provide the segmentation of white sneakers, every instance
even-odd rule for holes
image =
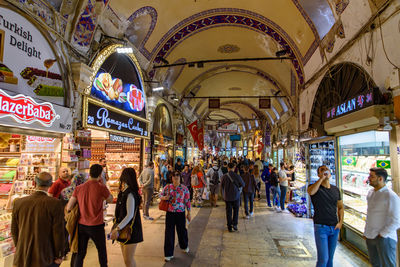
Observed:
[[[187,248],[182,250],[183,252],[188,254],[189,252],[189,247],[187,247]]]
[[[276,212],[281,213],[279,212],[283,212],[282,211],[280,207],[276,207]]]
[[[250,215],[250,217],[253,217],[254,216],[254,212],[251,212]]]
[[[245,218],[248,219],[251,217],[248,215],[246,215]]]
[[[290,211],[286,209],[282,211],[285,213],[290,213]]]
[[[147,220],[153,220],[155,219],[151,217],[146,215],[143,215],[143,218]]]
[[[164,257],[164,260],[167,262],[171,261],[174,257],[175,256],[170,256],[168,257]]]

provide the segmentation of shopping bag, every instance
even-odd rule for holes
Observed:
[[[202,195],[202,199],[205,200],[209,200],[209,190],[206,188],[205,187]]]
[[[159,210],[164,211],[168,211],[169,203],[169,201],[165,200],[161,200],[159,204]]]

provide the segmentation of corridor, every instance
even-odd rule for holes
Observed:
[[[139,244],[136,251],[136,261],[138,266],[154,267],[165,266],[192,266],[196,267],[209,266],[279,266],[292,267],[315,266],[316,258],[316,251],[314,241],[312,220],[303,218],[297,218],[291,214],[277,213],[266,207],[264,200],[255,201],[255,216],[249,219],[244,219],[242,207],[239,213],[239,232],[229,233],[226,228],[225,211],[225,206],[223,202],[219,202],[219,207],[213,209],[206,207],[193,209],[193,219],[189,226],[189,243],[190,251],[189,255],[183,254],[177,245],[175,252],[175,258],[169,263],[164,262],[163,248],[164,234],[164,212],[159,211],[154,204],[149,213],[156,219],[152,221],[143,221],[144,242]],[[335,256],[334,266],[346,267],[369,266],[368,262],[339,242]],[[115,267],[123,266],[123,261],[119,246],[108,241],[107,246],[109,267]],[[93,244],[90,244],[84,266],[92,267],[98,266],[97,251]],[[65,261],[60,267],[69,267],[69,261]]]

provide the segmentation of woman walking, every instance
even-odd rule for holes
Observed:
[[[275,208],[277,212],[279,212],[281,211],[280,206],[280,198],[281,194],[278,177],[278,171],[276,167],[273,167],[271,174],[271,178],[270,180],[272,193],[273,197],[272,200],[272,204]]]
[[[254,215],[253,210],[253,204],[255,191],[257,186],[254,177],[254,175],[249,172],[249,166],[245,164],[244,169],[244,173],[242,176],[245,185],[243,189],[243,197],[244,201],[245,215],[247,219],[248,219]],[[249,207],[248,205],[250,202],[250,213],[249,211]]]
[[[164,251],[165,261],[168,262],[173,258],[175,242],[175,227],[177,233],[180,247],[185,253],[189,253],[188,239],[188,235],[186,227],[185,212],[185,207],[187,210],[186,218],[190,223],[191,217],[190,211],[191,207],[190,200],[190,195],[188,190],[186,186],[180,184],[180,172],[175,172],[172,179],[172,184],[168,184],[163,190],[161,194],[161,199],[169,202],[168,210],[166,214],[165,229]]]
[[[203,173],[199,166],[195,166],[192,172],[191,182],[193,190],[193,196],[194,206],[201,207],[203,201],[202,198],[203,190],[206,184]]]
[[[134,257],[137,244],[138,243],[143,241],[143,237],[142,226],[139,208],[141,201],[141,197],[139,194],[139,190],[136,173],[133,168],[125,168],[122,172],[120,179],[120,190],[117,201],[115,212],[115,221],[113,229],[111,233],[111,239],[116,240],[120,243],[121,249],[126,267],[134,267],[136,264]],[[131,235],[129,239],[123,239],[119,237],[121,230],[126,227],[130,227],[131,231]]]
[[[255,191],[256,189],[257,200],[260,200],[261,198],[260,192],[261,186],[261,178],[260,171],[258,165],[254,165],[253,173],[256,183],[257,187],[256,185]]]

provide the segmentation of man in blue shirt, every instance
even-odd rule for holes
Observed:
[[[167,167],[168,163],[165,159],[163,162],[163,165],[161,169],[161,173],[162,177],[161,180],[162,188],[164,188],[165,187],[167,183],[167,179],[168,169]]]
[[[261,176],[262,181],[265,183],[265,187],[266,193],[267,203],[268,207],[271,207],[270,194],[270,190],[271,186],[270,179],[271,171],[273,167],[272,163],[271,165],[270,163],[267,168],[264,168],[264,169]]]

